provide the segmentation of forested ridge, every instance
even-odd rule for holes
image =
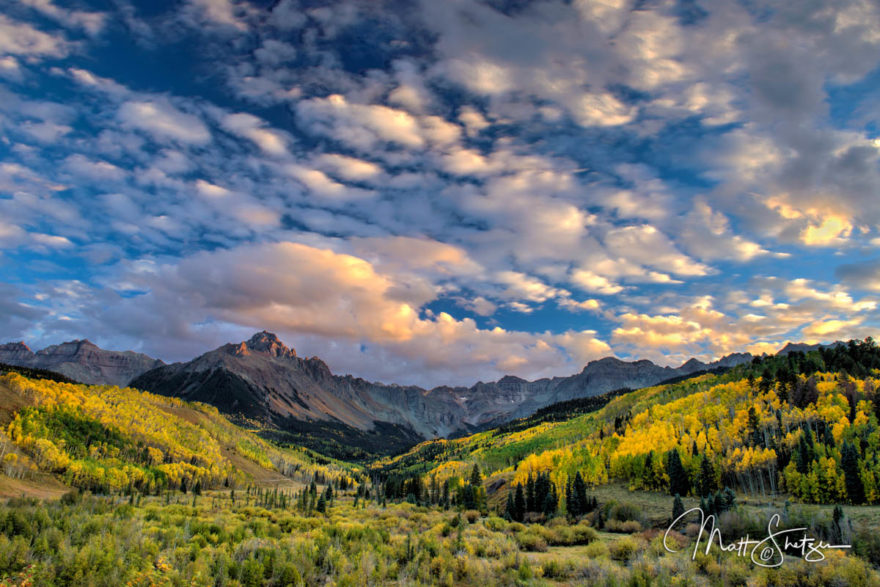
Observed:
[[[29,379],[15,372],[0,376],[0,384],[27,404],[14,413],[2,439],[1,454],[6,475],[23,478],[35,469],[53,473],[71,487],[107,494],[124,491],[154,494],[169,489],[199,485],[205,488],[239,486],[249,482],[249,476],[236,465],[237,459],[245,459],[257,467],[310,479],[317,471],[327,477],[349,475],[349,470],[334,465],[324,458],[321,465],[306,450],[282,449],[231,423],[213,407],[114,386],[91,386],[44,379]]]
[[[525,427],[519,422],[461,439],[433,441],[421,444],[405,454],[378,462],[373,468],[379,475],[387,471],[424,475],[426,479],[463,478],[471,464],[478,464],[486,473],[502,475],[520,485],[536,474],[548,474],[560,497],[578,473],[590,487],[618,480],[633,488],[700,497],[729,487],[740,493],[767,495],[781,492],[806,503],[880,503],[880,464],[878,460],[880,405],[880,348],[870,339],[784,355],[760,357],[721,374],[706,374],[605,399],[603,408],[567,420],[535,419],[536,425]]]

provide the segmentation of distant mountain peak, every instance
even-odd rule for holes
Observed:
[[[246,356],[252,353],[257,353],[267,355],[273,357],[296,358],[296,353],[294,349],[289,348],[281,342],[279,338],[273,333],[264,330],[254,334],[249,340],[236,344],[226,345],[226,348],[233,354],[241,356]]]
[[[36,352],[39,355],[73,355],[90,350],[101,350],[99,347],[87,339],[77,339],[54,345],[52,345]]]
[[[22,341],[18,341],[16,342],[12,342],[0,344],[0,348],[4,351],[11,352],[33,352],[28,345]]]

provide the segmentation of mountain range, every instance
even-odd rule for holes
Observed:
[[[712,369],[728,368],[752,359],[748,353],[732,354],[708,365],[693,358],[677,368],[659,366],[648,360],[626,361],[611,357],[589,362],[578,374],[529,381],[508,375],[495,382],[479,382],[470,387],[439,386],[432,389],[371,382],[351,375],[335,375],[318,357],[302,358],[270,332],[262,331],[242,343],[226,344],[186,362],[167,364],[139,353],[106,351],[85,340],[56,345],[34,353],[23,343],[0,344],[0,362],[53,370],[82,382],[126,385],[151,392],[214,405],[223,412],[252,421],[278,437],[349,457],[399,451],[428,438],[457,436],[497,425],[534,413],[538,409],[562,401],[598,395],[621,388],[634,389]]]
[[[26,367],[51,370],[83,383],[101,385],[125,386],[135,377],[146,371],[164,365],[163,361],[132,351],[119,352],[102,349],[88,340],[73,340],[34,352],[23,342],[15,342],[0,345],[0,363]]]

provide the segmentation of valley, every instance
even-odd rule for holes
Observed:
[[[823,585],[833,577],[846,577],[847,584],[879,585],[880,543],[872,530],[880,521],[878,442],[880,349],[870,340],[776,354],[634,390],[623,388],[547,406],[526,417],[462,437],[427,440],[395,454],[360,462],[339,460],[290,442],[272,442],[273,434],[257,417],[229,416],[210,404],[130,388],[79,384],[49,371],[7,366],[0,380],[0,418],[3,422],[0,528],[0,584],[211,584],[235,585],[390,584],[617,584],[644,581],[668,584],[680,577],[699,584],[728,585],[750,576],[777,585]],[[790,551],[779,569],[763,569],[730,553],[690,555],[696,536],[691,526],[678,526],[672,537],[676,553],[669,552],[661,539],[677,507],[717,512],[724,535],[761,535],[771,514],[780,513],[784,527],[805,527],[815,538],[852,545],[849,554],[830,553],[823,563],[810,563]],[[246,352],[294,358],[292,350],[245,348]]]

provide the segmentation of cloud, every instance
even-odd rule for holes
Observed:
[[[160,350],[159,334],[178,338],[174,348],[189,353],[272,324],[276,302],[288,333],[348,368],[385,377],[410,370],[434,378],[455,370],[462,379],[490,377],[508,367],[530,375],[567,373],[577,359],[598,352],[675,361],[812,337],[860,333],[877,325],[878,279],[872,252],[879,240],[880,208],[874,196],[880,179],[874,72],[880,62],[880,10],[870,2],[762,4],[604,1],[523,3],[423,2],[401,12],[386,4],[348,2],[308,9],[291,0],[260,6],[246,1],[196,0],[145,12],[122,0],[94,19],[50,0],[25,0],[0,19],[0,118],[5,159],[0,165],[0,214],[9,273],[31,288],[68,301],[52,320],[56,331],[91,337],[88,327],[135,315],[124,335],[134,342],[146,333]],[[355,301],[411,339],[378,336],[381,328],[366,322],[347,332],[331,319],[307,321],[284,289],[305,287],[269,275],[302,265],[313,279],[337,284],[341,293],[321,291],[321,299]],[[257,289],[254,306],[224,306],[208,285],[178,273],[197,262],[217,266],[218,281],[236,292],[249,254],[282,294]],[[169,284],[142,277],[134,296],[152,315],[100,285],[137,264],[153,264]],[[167,45],[194,47],[177,57],[189,77],[154,75],[160,36]],[[371,283],[350,280],[333,267],[348,257],[359,261]],[[135,70],[93,66],[108,50],[127,62],[148,64]],[[133,44],[102,33],[119,23],[132,32]],[[833,263],[840,284],[823,283]],[[155,316],[168,316],[169,326],[155,326]],[[78,304],[92,313],[77,322]],[[296,255],[283,242],[309,248]],[[20,250],[34,260],[19,265]],[[396,316],[402,302],[412,313]]]
[[[247,26],[245,22],[236,15],[236,4],[231,0],[189,0],[190,4],[201,17],[199,20],[207,21],[209,23],[222,26],[226,26],[241,30],[246,30]]]
[[[703,260],[728,259],[746,263],[756,257],[769,254],[768,250],[756,243],[748,240],[739,235],[732,234],[728,218],[723,214],[713,210],[704,199],[696,199],[693,204],[693,209],[682,221],[682,230],[680,236],[680,240],[691,253]]]
[[[184,143],[199,145],[207,144],[211,137],[210,132],[201,119],[196,116],[182,112],[166,100],[156,100],[152,101],[131,101],[123,103],[118,112],[118,118],[123,124],[143,131],[160,141],[168,139]]]
[[[17,59],[10,55],[0,58],[0,77],[4,77],[8,79],[19,81],[23,78],[22,70]]]
[[[89,34],[93,36],[98,34],[103,30],[106,19],[106,15],[102,13],[73,10],[68,10],[57,6],[50,0],[19,0],[22,4],[30,7],[38,11],[48,17],[59,22],[66,27],[85,30]]]
[[[117,166],[106,161],[96,160],[92,160],[82,155],[77,154],[69,156],[65,161],[63,166],[71,172],[76,175],[99,181],[109,181],[114,182],[123,180],[127,176],[127,172]]]
[[[68,42],[62,37],[51,35],[37,29],[26,23],[10,19],[0,14],[0,55],[12,54],[37,59],[43,57],[64,57],[70,50]]]
[[[624,288],[620,285],[610,281],[608,278],[597,274],[592,271],[584,269],[578,269],[572,272],[571,278],[571,282],[585,291],[611,295],[621,292]]]
[[[835,276],[842,281],[849,283],[866,290],[880,292],[880,260],[875,259],[870,261],[859,263],[849,263],[838,266],[835,271]]]
[[[328,153],[319,156],[316,161],[318,165],[345,180],[358,182],[361,181],[370,181],[379,178],[383,173],[383,168],[375,163],[352,157],[335,153]]]
[[[361,150],[369,150],[380,141],[388,141],[407,147],[422,147],[425,141],[416,118],[404,111],[390,108],[386,106],[351,103],[342,95],[335,94],[325,98],[315,98],[299,102],[296,107],[297,116],[312,132],[327,135]]]
[[[595,358],[610,349],[591,331],[568,331],[561,334],[516,332],[500,328],[480,329],[472,319],[456,319],[444,312],[419,311],[437,292],[433,288],[401,280],[359,257],[289,242],[199,253],[175,262],[134,265],[115,282],[133,291],[148,292],[113,303],[113,313],[127,311],[131,322],[137,323],[158,311],[170,322],[183,321],[187,324],[172,327],[177,331],[192,331],[195,323],[210,315],[215,321],[243,328],[257,328],[270,324],[280,332],[297,333],[290,336],[316,341],[316,345],[326,347],[329,340],[366,344],[376,349],[373,353],[388,356],[408,373],[407,380],[425,383],[473,382],[472,376],[512,372],[531,376],[569,365],[573,371],[584,359]],[[358,357],[343,360],[335,353],[329,354],[338,361],[334,369],[345,371]],[[418,364],[427,371],[421,379],[415,376]],[[112,320],[111,315],[101,312],[101,320]],[[381,365],[371,371],[383,373]]]
[[[246,113],[238,113],[225,116],[221,123],[224,129],[234,134],[248,139],[255,143],[264,153],[275,156],[283,156],[288,154],[287,147],[288,139],[280,132],[266,128],[266,123],[257,117]]]
[[[45,310],[33,304],[33,300],[28,300],[26,294],[20,287],[10,284],[0,283],[0,329],[3,333],[4,338],[2,342],[22,340],[35,322],[47,315]]]
[[[674,244],[662,233],[652,226],[647,224],[638,226],[630,226],[611,230],[606,236],[605,241],[611,253],[627,260],[682,276],[703,276],[710,273],[710,268],[691,259],[677,250]]]
[[[863,338],[855,333],[868,332],[869,336],[873,329],[865,329],[857,328],[862,324],[862,319],[855,318],[848,320],[830,319],[817,321],[804,328],[803,333],[807,337],[806,341],[811,343],[827,341],[831,339],[839,340],[841,339],[845,340],[853,338]]]

